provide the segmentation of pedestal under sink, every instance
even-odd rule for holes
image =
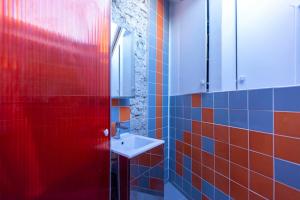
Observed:
[[[120,139],[111,138],[112,175],[113,179],[112,182],[113,193],[116,200],[138,200],[142,199],[157,200],[164,200],[164,194],[164,141],[147,137],[126,133],[122,134]]]

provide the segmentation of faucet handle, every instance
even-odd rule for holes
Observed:
[[[127,126],[121,125],[126,123],[125,122],[116,122],[116,128],[119,128],[124,130],[128,130],[129,128]]]

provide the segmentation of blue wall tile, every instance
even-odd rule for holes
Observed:
[[[180,130],[176,129],[176,139],[182,141],[183,141],[183,134],[182,130]]]
[[[155,166],[157,167],[153,167],[150,171],[150,176],[155,178],[159,178],[163,177],[164,173],[163,175],[163,171],[162,171],[160,166]]]
[[[168,135],[168,127],[165,127],[161,130],[163,130],[163,136],[162,134],[164,141],[165,139],[165,144],[167,148],[168,143],[168,139],[167,141]]]
[[[176,129],[178,129],[182,131],[184,130],[184,120],[180,119],[181,118],[176,118]]]
[[[148,130],[149,128],[148,132],[148,136],[151,138],[156,138],[156,131],[155,130],[151,130],[149,127]]]
[[[190,170],[191,170],[191,158],[187,157],[189,156],[184,155],[184,167]]]
[[[192,120],[201,121],[201,119],[202,113],[201,115],[202,109],[200,108],[192,108]]]
[[[191,99],[191,95],[184,95],[183,97],[183,101],[184,107],[186,107],[190,108],[191,106],[192,100]]]
[[[168,107],[169,105],[168,106],[169,102],[169,98],[168,95],[163,95],[163,105],[164,107]]]
[[[248,127],[248,111],[246,110],[230,110],[230,115],[229,119],[230,123],[230,126],[236,127],[243,128],[247,129]]]
[[[185,119],[191,119],[191,107],[184,107],[184,115],[183,115]]]
[[[250,110],[249,113],[249,128],[250,130],[261,131],[271,133],[273,133],[273,111],[264,111]]]
[[[169,86],[168,85],[168,74],[163,73],[163,85]],[[167,93],[166,95],[168,95]]]
[[[149,82],[148,85],[148,93],[154,95],[156,94],[156,84],[154,83]]]
[[[252,110],[273,110],[273,89],[260,89],[258,90],[250,90],[248,91],[249,109]]]
[[[155,58],[152,57],[152,59],[150,56],[149,61],[149,70],[153,72],[157,71],[156,70],[156,62]]]
[[[232,91],[234,92],[229,92],[229,108],[232,109],[248,109],[247,98],[247,91]]]
[[[218,93],[214,93],[214,108],[228,108],[228,92],[216,92]]]
[[[192,194],[191,195],[193,200],[200,200],[202,195],[200,191],[196,188],[192,186]]]
[[[175,167],[176,169],[175,165],[176,167],[175,162],[174,160],[176,159],[170,159],[170,169],[175,171],[176,170]],[[171,175],[171,172],[170,173]]]
[[[183,183],[183,191],[189,198],[191,194],[191,184],[190,183],[192,182],[188,181],[187,182],[184,178]]]
[[[156,83],[156,72],[154,71],[150,71],[150,69],[148,74],[149,78],[149,82],[154,83]]]
[[[203,150],[211,154],[214,154],[214,140],[211,139],[206,137],[202,137],[202,150]]]
[[[168,61],[169,63],[168,59],[163,59],[163,64],[162,62],[163,66],[165,65],[168,65]]]
[[[111,110],[111,120],[112,122],[116,122],[119,121],[119,107],[112,107]]]
[[[130,106],[130,99],[119,99],[119,105],[122,106]]]
[[[170,5],[169,1],[164,1],[164,15],[165,19],[169,19],[169,5]]]
[[[148,130],[151,130],[149,131],[154,130],[156,129],[156,118],[149,118],[148,121]]]
[[[275,159],[275,180],[276,180],[285,184],[291,186],[300,190],[300,165],[286,161],[277,159]]]
[[[156,51],[157,51],[154,47],[150,46],[149,49],[149,58],[154,59],[155,61],[156,57]]]
[[[169,65],[168,64],[164,64],[163,67],[163,74],[168,75],[169,73]]]
[[[154,36],[155,36],[157,32],[156,31],[156,24],[152,21],[153,19],[152,20],[153,16],[151,16],[150,19],[151,20],[149,24],[149,36],[150,34]]]
[[[176,96],[176,107],[183,107],[184,105],[184,100],[183,96]]]
[[[213,93],[203,93],[202,96],[202,107],[211,108],[213,108]]]
[[[176,97],[174,96],[170,96],[170,107],[175,107],[176,103]]]
[[[168,127],[168,118],[167,117],[163,117],[163,124],[162,122],[163,127]]]
[[[174,182],[175,180],[175,174],[171,169],[169,172],[170,182]]]
[[[152,34],[149,34],[149,46],[154,47],[152,48],[156,48],[156,36]],[[156,59],[156,55],[150,55],[152,56],[151,58],[149,54],[149,58],[156,60],[154,59]]]
[[[184,180],[190,183],[191,183],[191,179],[192,175],[191,174],[191,170],[190,170],[186,168],[185,167],[184,165],[183,170],[183,176]]]
[[[182,183],[183,181],[182,176],[177,176],[179,175],[175,174],[175,184],[180,188],[182,188]]]
[[[152,106],[150,107],[148,107],[148,117],[151,118],[156,118],[156,107]]]
[[[300,87],[290,87],[288,88],[278,88],[274,89],[274,109],[277,111],[300,111]]]
[[[175,141],[175,132],[176,134],[175,129],[176,128],[169,128],[170,140],[170,141],[174,141],[173,140]],[[172,150],[172,145],[171,148]],[[174,147],[175,147],[175,146],[174,145]]]
[[[175,153],[175,147],[176,149],[175,142],[174,138],[170,138],[170,152],[173,151]],[[170,155],[171,157],[171,152]],[[176,154],[174,154],[174,155],[175,155]]]
[[[168,107],[162,107],[162,113],[163,117],[167,118],[168,116]]]
[[[170,117],[170,133],[171,131],[172,126],[174,129],[175,127],[175,118],[174,117]]]
[[[202,180],[202,191],[205,195],[211,199],[214,199],[214,188],[211,184],[204,180]]]
[[[184,130],[190,132],[191,132],[192,128],[192,124],[191,120],[185,119],[184,122]]]
[[[182,107],[175,107],[176,115],[176,117],[181,118],[183,118],[184,114],[184,108]]]
[[[154,95],[148,95],[148,106],[150,107],[151,106],[155,106],[156,104],[156,96]]]
[[[230,199],[229,196],[224,193],[216,188],[215,189],[215,200],[229,200]]]
[[[226,109],[214,109],[214,123],[218,124],[227,125],[228,125],[228,110]]]

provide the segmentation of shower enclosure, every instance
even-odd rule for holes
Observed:
[[[84,200],[109,199],[110,145],[110,138],[107,130],[110,126],[110,78],[109,74],[110,56],[110,0],[0,0],[0,152],[0,200],[7,200],[63,200],[67,199]]]

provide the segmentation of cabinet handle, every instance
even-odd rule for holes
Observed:
[[[241,75],[240,77],[239,75],[238,82],[240,84],[244,84],[246,80],[246,76]]]
[[[202,87],[205,87],[207,84],[208,83],[204,80],[200,80],[202,81],[200,83]]]

